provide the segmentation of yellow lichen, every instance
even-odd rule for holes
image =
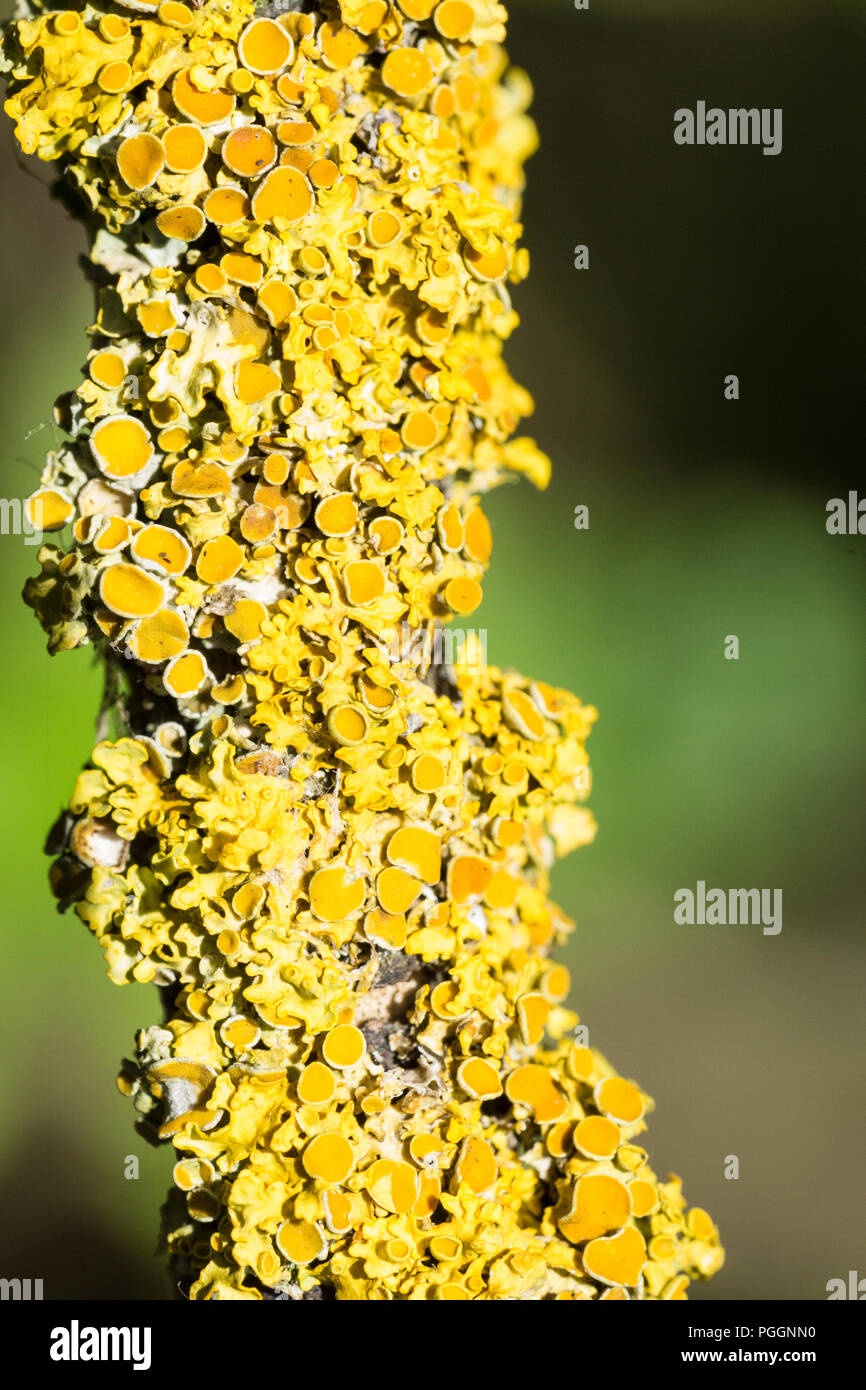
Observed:
[[[637,1144],[649,1098],[574,1037],[567,971],[549,959],[571,926],[546,895],[552,858],[592,839],[585,742],[597,713],[568,693],[486,667],[472,638],[452,660],[430,653],[443,623],[477,608],[492,538],[477,496],[512,472],[545,486],[550,465],[529,438],[512,438],[532,403],[503,366],[501,346],[517,322],[507,292],[528,270],[518,239],[523,161],[534,149],[527,80],[503,54],[505,10],[492,0],[328,0],[293,8],[218,3],[98,4],[51,12],[28,0],[27,16],[7,28],[8,109],[23,151],[60,162],[87,215],[100,290],[92,353],[68,414],[69,439],[49,460],[39,494],[47,530],[72,525],[66,548],[45,544],[27,594],[57,651],[92,642],[124,690],[121,737],[99,743],[72,796],[52,883],[102,943],[111,979],[160,985],[166,1019],[142,1032],[119,1081],[146,1126],[178,1152],[164,1230],[179,1281],[194,1298],[486,1299],[681,1298],[689,1278],[709,1276],[722,1262],[716,1229],[702,1210],[686,1211],[677,1179],[659,1183]]]

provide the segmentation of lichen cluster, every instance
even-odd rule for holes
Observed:
[[[475,610],[491,541],[477,496],[513,472],[545,485],[549,464],[530,439],[512,437],[532,403],[504,368],[500,348],[517,321],[506,289],[528,269],[517,240],[523,161],[534,146],[527,79],[505,62],[503,8],[490,0],[338,0],[256,6],[249,0],[99,4],[49,11],[31,1],[5,38],[10,112],[22,150],[58,162],[87,225],[98,309],[82,384],[58,406],[69,440],[50,459],[30,512],[66,544],[45,544],[26,592],[56,651],[91,643],[106,663],[119,737],[98,743],[55,835],[54,888],[100,940],[112,979],[159,985],[165,1021],[142,1031],[120,1079],[146,1132],[178,1151],[163,1230],[179,1285],[194,1298],[487,1299],[682,1298],[690,1278],[710,1275],[722,1262],[715,1226],[701,1209],[686,1210],[678,1179],[658,1182],[639,1143],[649,1099],[576,1036],[567,971],[550,957],[571,925],[546,896],[552,859],[592,839],[585,745],[596,712],[563,691],[485,666],[471,633],[454,659],[441,656],[442,623]]]

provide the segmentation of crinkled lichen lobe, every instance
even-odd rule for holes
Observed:
[[[53,882],[102,943],[111,977],[160,985],[167,1018],[144,1032],[119,1081],[152,1133],[178,1151],[164,1231],[178,1276],[193,1297],[393,1299],[681,1298],[690,1278],[711,1275],[722,1255],[707,1213],[685,1208],[678,1180],[657,1181],[639,1144],[649,1098],[575,1038],[566,970],[550,958],[571,925],[546,896],[553,858],[592,839],[585,743],[596,713],[566,692],[487,667],[471,638],[456,659],[441,659],[442,625],[476,610],[492,539],[478,496],[510,474],[546,484],[549,464],[530,439],[513,435],[532,403],[503,366],[502,344],[517,322],[506,289],[528,270],[518,239],[523,162],[535,146],[526,76],[506,65],[503,7],[488,0],[334,0],[316,7],[233,3],[93,5],[48,12],[34,2],[6,34],[7,108],[24,152],[59,161],[87,220],[99,306],[82,385],[60,404],[69,439],[51,458],[31,506],[68,544],[45,544],[27,594],[57,651],[92,642],[125,689],[123,736],[98,744],[72,795]]]

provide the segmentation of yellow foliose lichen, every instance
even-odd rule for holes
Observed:
[[[492,539],[478,496],[512,472],[545,486],[550,466],[530,438],[513,436],[532,403],[504,368],[501,345],[516,324],[507,289],[528,270],[518,239],[523,160],[534,150],[527,77],[506,64],[503,7],[489,0],[327,0],[293,5],[133,0],[56,9],[25,0],[25,16],[6,28],[7,109],[23,152],[59,162],[87,221],[98,303],[83,383],[60,404],[68,441],[51,456],[31,506],[65,542],[41,547],[41,574],[25,590],[56,651],[91,642],[105,661],[119,738],[99,742],[70,799],[52,884],[100,940],[112,979],[159,985],[166,1018],[143,1032],[118,1081],[152,1135],[178,1151],[163,1230],[177,1278],[190,1297],[493,1300],[675,1298],[722,1263],[717,1231],[704,1211],[685,1207],[677,1178],[659,1183],[638,1143],[650,1100],[575,1036],[567,971],[551,958],[571,924],[546,896],[552,859],[592,839],[586,741],[597,712],[566,692],[487,667],[475,637],[456,644],[447,623],[477,609]]]

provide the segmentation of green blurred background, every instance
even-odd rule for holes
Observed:
[[[534,273],[517,298],[524,325],[509,349],[512,368],[538,400],[533,432],[555,460],[554,482],[543,496],[520,484],[489,499],[497,546],[479,623],[488,629],[489,659],[574,689],[602,710],[591,746],[598,840],[556,870],[555,894],[580,925],[568,952],[576,1004],[595,1044],[657,1099],[648,1140],[657,1171],[683,1174],[688,1197],[718,1219],[729,1256],[724,1271],[695,1297],[823,1299],[828,1279],[866,1268],[862,1190],[863,811],[866,758],[862,726],[865,540],[826,535],[825,503],[861,482],[864,109],[859,93],[866,52],[863,3],[783,0],[591,0],[589,12],[539,0],[514,7],[509,50],[534,78],[542,149],[531,165],[525,220]],[[0,696],[3,782],[0,1055],[2,1274],[44,1278],[46,1297],[139,1298],[169,1294],[154,1246],[171,1157],[140,1142],[113,1077],[136,1029],[158,1017],[154,991],[108,984],[98,950],[76,918],[56,916],[40,846],[91,747],[101,682],[86,650],[49,661],[38,626],[17,597],[36,555],[18,536],[0,536],[6,675]],[[7,125],[2,126],[0,344],[4,496],[27,496],[53,439],[51,401],[78,380],[90,303],[78,269],[83,233],[15,159]],[[777,159],[751,149],[679,149],[672,142],[673,110],[696,103],[784,108],[784,151]],[[771,938],[755,927],[674,927],[672,893],[702,878],[714,885],[784,889],[784,931]],[[723,400],[723,377],[740,375],[741,401]],[[589,245],[590,270],[571,268],[575,244]],[[723,660],[725,635],[740,637],[740,661]],[[573,529],[575,505],[590,507],[590,530]],[[726,1155],[739,1157],[740,1180],[724,1179]],[[140,1158],[139,1180],[124,1178],[126,1155]]]

